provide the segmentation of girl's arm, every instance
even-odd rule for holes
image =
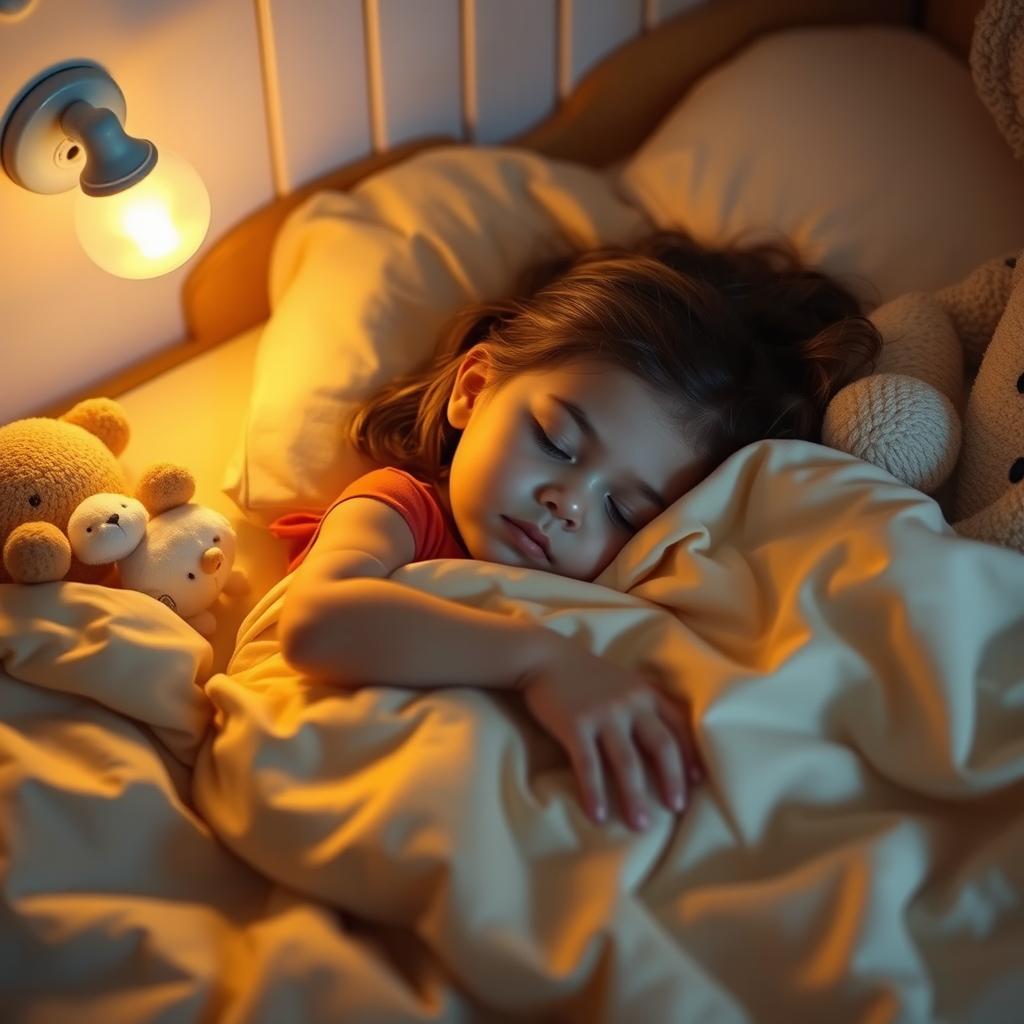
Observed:
[[[526,620],[466,607],[386,579],[394,569],[414,559],[414,538],[402,515],[373,498],[353,498],[335,507],[326,518],[311,552],[296,572],[284,602],[278,631],[285,659],[305,673],[342,686],[378,684],[417,687],[456,685],[515,688],[526,675],[548,661],[561,638],[544,627]]]
[[[614,775],[625,815],[634,827],[643,829],[648,822],[642,751],[646,751],[659,775],[665,806],[680,811],[685,805],[689,786],[699,778],[700,768],[685,712],[664,696],[651,678],[622,668],[542,626],[520,618],[469,608],[413,589],[385,578],[396,568],[413,560],[415,542],[403,517],[373,498],[352,498],[333,509],[324,522],[314,547],[296,573],[285,599],[278,629],[284,657],[302,672],[345,687],[373,684],[419,687],[462,685],[521,689],[529,711],[568,752],[588,810],[596,822],[607,820],[609,797],[604,776],[605,764]]]

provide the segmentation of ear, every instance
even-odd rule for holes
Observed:
[[[98,438],[115,456],[119,456],[127,446],[130,434],[128,419],[123,407],[115,401],[107,398],[94,398],[79,402],[59,419],[81,427]]]
[[[466,427],[479,400],[486,390],[491,376],[491,369],[485,345],[479,344],[472,347],[463,357],[457,373],[447,405],[447,420],[453,428],[460,430]]]
[[[189,502],[195,491],[195,484],[193,476],[186,468],[170,463],[160,463],[151,467],[144,472],[138,482],[135,496],[153,517],[172,508]]]

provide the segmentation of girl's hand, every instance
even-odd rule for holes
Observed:
[[[649,820],[644,793],[643,750],[650,759],[657,773],[664,803],[670,810],[681,811],[686,807],[689,788],[704,777],[691,733],[688,708],[681,699],[667,697],[657,686],[654,676],[624,669],[559,637],[539,665],[524,675],[520,684],[528,708],[537,720],[567,751],[582,791],[584,807],[597,823],[607,820],[608,806],[602,756],[615,778],[627,821],[638,830],[646,828]]]

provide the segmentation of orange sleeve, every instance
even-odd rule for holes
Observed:
[[[443,530],[440,514],[425,485],[403,471],[392,468],[384,468],[367,473],[347,487],[331,508],[350,498],[359,497],[370,497],[380,501],[400,514],[406,522],[413,536],[415,546],[414,561],[420,561],[433,556],[429,552],[437,545],[436,531],[439,526]]]
[[[274,535],[289,542],[291,559],[288,570],[293,571],[304,560],[316,539],[325,516],[340,503],[353,497],[370,497],[380,501],[400,514],[409,526],[415,545],[414,561],[443,557],[465,557],[452,538],[441,511],[432,495],[429,487],[403,471],[391,467],[371,471],[350,484],[321,516],[304,513],[295,513],[280,517],[269,527]]]

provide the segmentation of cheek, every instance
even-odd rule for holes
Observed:
[[[474,429],[467,429],[454,455],[451,475],[452,489],[475,492],[483,497],[496,496],[510,489],[511,485],[529,470],[529,457],[517,432],[502,425],[482,422]]]
[[[453,509],[479,522],[489,520],[496,514],[507,513],[516,507],[516,502],[511,499],[514,492],[514,482],[510,477],[507,462],[496,458],[492,452],[467,452],[468,459],[452,467],[450,494]]]

